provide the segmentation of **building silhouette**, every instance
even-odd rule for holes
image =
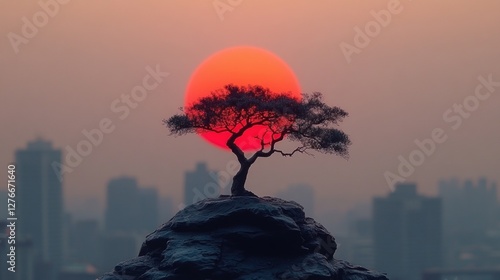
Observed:
[[[98,257],[99,259],[97,267],[98,271],[101,273],[112,271],[116,264],[133,258],[137,256],[139,252],[139,243],[144,240],[144,236],[137,236],[136,234],[124,232],[109,232],[100,234],[98,244]]]
[[[289,186],[283,190],[277,193],[276,196],[285,200],[289,200],[294,201],[298,203],[303,206],[307,217],[314,217],[314,208],[315,200],[314,189],[310,185],[304,184],[295,184]]]
[[[442,266],[442,242],[441,199],[428,197],[417,194],[417,184],[405,183],[396,185],[395,191],[382,198],[373,198],[373,237],[375,269],[388,274],[388,278],[392,280],[420,280],[424,270]]]
[[[118,232],[127,233],[148,233],[154,230],[158,225],[159,205],[157,189],[153,188],[139,188],[136,178],[124,176],[112,179],[109,181],[107,189],[107,201],[105,219],[105,228],[108,233],[114,233]]]
[[[353,263],[359,265],[361,265],[367,268],[374,268],[373,236],[372,232],[373,228],[373,224],[371,219],[356,219],[349,224],[348,234],[344,241],[341,241],[343,246],[340,249],[344,251],[343,257]]]
[[[16,192],[16,202],[18,219],[18,237],[31,240],[34,258],[35,268],[34,274],[40,277],[44,275],[43,279],[52,280],[58,278],[59,271],[62,265],[63,249],[63,199],[62,184],[56,172],[52,167],[53,163],[61,164],[62,151],[58,149],[53,149],[50,142],[41,139],[29,142],[26,149],[17,150],[15,154],[17,187]]]
[[[457,234],[472,234],[483,233],[491,228],[495,223],[497,216],[496,210],[498,206],[497,195],[497,187],[495,183],[489,181],[485,178],[481,178],[475,183],[471,180],[467,180],[461,184],[457,179],[443,180],[439,182],[439,195],[443,200],[444,222],[443,220],[445,233],[450,235]],[[465,219],[468,223],[463,223]]]
[[[10,259],[10,245],[8,242],[8,237],[11,231],[7,228],[8,220],[0,220],[0,264],[0,279],[17,280],[33,280],[37,279],[34,274],[33,244],[30,239],[24,238],[16,238],[15,265],[15,272],[13,273],[7,269],[12,266],[8,262]]]
[[[155,230],[158,226],[159,204],[158,193],[156,189],[152,187],[144,188],[140,187],[134,177],[126,176],[110,179],[107,188],[107,202],[105,214],[105,231],[98,236],[98,271],[103,272],[112,270],[115,265],[120,262],[137,256],[139,247],[146,235]],[[94,231],[90,224],[88,230]]]
[[[131,232],[135,230],[136,224],[133,223],[137,220],[138,205],[137,201],[138,185],[136,179],[132,177],[118,177],[110,180],[107,187],[107,198],[105,218],[105,228],[107,232]]]
[[[172,198],[170,197],[161,197],[160,199],[159,212],[159,224],[165,223],[166,222],[172,218],[174,214],[174,203]]]
[[[184,202],[185,206],[193,204],[201,200],[208,198],[213,198],[218,197],[221,193],[221,188],[217,179],[216,171],[209,170],[205,162],[198,162],[196,166],[194,171],[187,171],[185,174],[184,197]]]
[[[468,180],[461,182],[457,179],[443,180],[439,182],[439,194],[443,200],[443,217],[445,244],[445,263],[447,268],[461,268],[465,267],[486,268],[492,267],[500,262],[500,236],[499,205],[497,197],[497,187],[495,183],[489,181],[485,178],[481,178],[475,182]]]
[[[160,202],[157,188],[149,187],[139,188],[138,193],[139,210],[138,211],[139,216],[137,221],[138,225],[138,230],[141,231],[151,232],[156,229],[159,225],[159,204]]]
[[[71,225],[69,245],[70,250],[69,259],[72,263],[85,264],[90,264],[95,266],[98,262],[99,249],[98,247],[99,237],[101,233],[99,228],[99,224],[97,220],[87,219],[73,222]]]

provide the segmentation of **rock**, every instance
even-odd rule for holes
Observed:
[[[222,197],[203,200],[180,211],[168,222],[147,236],[137,258],[117,264],[113,272],[101,276],[99,280],[261,280],[387,280],[387,276],[332,258],[337,247],[335,240],[325,228],[311,218],[306,218],[302,207],[297,203],[270,197],[238,196],[232,197]]]

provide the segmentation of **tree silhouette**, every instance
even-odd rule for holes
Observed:
[[[331,107],[323,103],[321,93],[303,94],[300,100],[286,93],[275,93],[266,88],[256,85],[243,86],[227,85],[222,89],[218,90],[192,104],[185,108],[183,113],[175,115],[163,121],[173,135],[183,135],[187,133],[200,132],[228,133],[227,146],[236,156],[241,167],[232,180],[231,195],[245,195],[252,194],[244,188],[250,166],[260,157],[269,157],[274,154],[280,154],[284,156],[291,156],[298,152],[309,154],[308,150],[315,150],[323,153],[339,155],[348,158],[348,147],[351,143],[347,134],[334,127],[349,113],[337,107]],[[237,140],[252,131],[253,153],[247,156],[244,151],[246,147],[242,147],[237,144]],[[276,144],[286,138],[299,143],[299,147],[287,152],[276,148]],[[255,133],[257,127],[259,132]]]

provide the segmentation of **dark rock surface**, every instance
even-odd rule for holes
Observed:
[[[294,280],[387,280],[385,275],[332,258],[337,247],[334,239],[324,227],[310,218],[306,218],[302,208],[299,204],[269,197],[262,198],[247,196],[240,197],[224,197],[204,200],[188,207],[176,214],[171,220],[149,235],[144,242],[137,258],[117,264],[113,272],[101,276],[99,280],[259,280],[265,279]]]

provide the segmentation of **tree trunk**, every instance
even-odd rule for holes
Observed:
[[[236,196],[240,195],[244,195],[247,193],[244,186],[246,181],[249,169],[251,165],[250,163],[239,163],[241,164],[240,169],[237,173],[233,178],[233,180],[231,190],[231,195]]]

